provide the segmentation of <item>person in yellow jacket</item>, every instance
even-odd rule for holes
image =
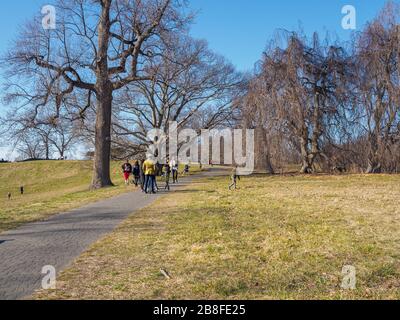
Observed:
[[[145,183],[144,190],[145,188],[145,193],[150,193],[155,194],[155,182],[156,176],[155,178],[156,168],[155,163],[152,157],[148,157],[148,158],[143,164],[143,169],[145,176]],[[152,189],[151,190],[151,191],[148,190]]]

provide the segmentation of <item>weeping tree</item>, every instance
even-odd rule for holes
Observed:
[[[398,148],[400,141],[400,47],[399,6],[389,3],[377,19],[370,23],[359,35],[355,43],[355,48],[357,92],[357,108],[360,115],[360,130],[365,138],[366,160],[366,173],[380,173],[385,170],[392,170],[398,166],[390,166],[390,159],[397,159]]]
[[[271,174],[276,173],[272,161],[272,154],[277,157],[280,145],[277,147],[274,140],[280,134],[275,135],[276,131],[276,124],[278,123],[275,119],[274,110],[271,106],[270,96],[268,92],[268,83],[263,79],[262,75],[256,75],[253,79],[249,79],[244,86],[245,94],[241,95],[236,101],[236,106],[240,112],[239,113],[240,124],[247,129],[254,129],[256,142],[255,149],[255,168]]]
[[[346,43],[332,43],[328,40],[320,41],[316,34],[311,39],[294,32],[279,32],[267,48],[239,104],[244,126],[258,129],[257,157],[262,159],[263,170],[272,171],[270,167],[282,167],[286,164],[302,163],[301,173],[311,173],[321,169],[327,172],[341,172],[348,171],[372,173],[389,172],[399,172],[400,162],[400,5],[390,1],[380,14],[362,30],[354,35],[353,41]]]
[[[95,139],[94,171],[91,187],[95,189],[112,185],[110,174],[111,131],[113,107],[113,100],[118,91],[137,81],[151,80],[155,77],[150,66],[153,59],[163,53],[166,41],[172,33],[185,32],[191,17],[185,13],[185,4],[179,0],[59,0],[55,6],[57,15],[57,29],[47,30],[42,27],[41,17],[36,17],[23,28],[13,47],[2,60],[8,82],[6,86],[6,99],[13,113],[23,113],[33,127],[39,122],[55,122],[59,117],[64,107],[83,119],[87,110],[94,105],[95,117],[94,133]],[[77,101],[76,96],[84,96],[83,101]]]
[[[285,45],[281,48],[275,40],[265,53],[262,62],[259,80],[265,83],[263,94],[268,96],[268,102],[264,106],[271,115],[282,135],[288,135],[295,139],[302,161],[301,173],[311,173],[315,171],[315,163],[318,158],[326,157],[322,147],[328,131],[327,128],[331,118],[338,114],[338,110],[343,103],[342,95],[346,80],[347,61],[345,53],[341,47],[332,45],[322,44],[315,33],[311,41],[295,33],[284,33]]]

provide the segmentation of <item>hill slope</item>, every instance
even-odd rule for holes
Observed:
[[[116,162],[112,164],[112,177],[115,187],[97,191],[89,191],[89,185],[91,180],[92,170],[92,161],[35,161],[37,162],[15,163],[0,164],[0,232],[9,229],[13,228],[23,223],[39,220],[49,215],[62,211],[81,206],[87,203],[119,194],[128,190],[123,183],[119,168],[121,164]],[[20,186],[24,186],[25,192],[23,196],[20,195]],[[13,195],[10,202],[7,196],[9,192]]]

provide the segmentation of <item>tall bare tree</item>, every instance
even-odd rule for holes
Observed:
[[[114,126],[116,136],[125,138],[123,143],[128,144],[128,136],[133,146],[145,146],[151,142],[146,140],[148,131],[154,129],[160,129],[164,134],[168,132],[170,122],[175,121],[178,125],[178,131],[188,125],[194,129],[211,129],[230,118],[233,93],[240,82],[241,78],[232,65],[222,57],[210,51],[205,41],[195,40],[187,36],[181,37],[175,36],[170,47],[163,54],[153,61],[150,72],[156,76],[152,79],[139,81],[127,86],[123,94],[116,101],[118,106]]]
[[[113,106],[113,99],[115,92],[136,81],[151,80],[154,76],[148,66],[153,57],[163,52],[163,43],[169,34],[182,32],[191,18],[184,14],[184,4],[178,0],[59,0],[56,5],[57,19],[57,27],[54,31],[42,29],[41,18],[37,17],[23,29],[13,48],[4,59],[10,81],[8,87],[9,101],[13,101],[19,109],[30,110],[31,121],[35,122],[37,116],[45,109],[54,108],[52,118],[58,118],[61,109],[67,104],[67,100],[75,95],[83,95],[87,97],[88,103],[76,106],[82,117],[87,107],[92,104],[91,100],[95,98],[95,152],[92,188],[100,188],[112,185],[110,177],[111,125]]]
[[[393,3],[389,3],[376,20],[366,26],[365,30],[360,33],[355,44],[355,57],[357,61],[357,101],[361,118],[360,124],[362,133],[367,139],[366,147],[367,153],[367,173],[381,173],[384,169],[384,163],[387,157],[393,158],[398,151],[400,127],[400,45],[399,6]]]
[[[261,71],[262,79],[265,83],[265,94],[269,95],[269,108],[274,114],[274,119],[278,122],[281,129],[297,138],[297,143],[302,159],[301,173],[310,173],[314,171],[315,160],[319,156],[325,156],[321,147],[329,119],[337,113],[338,107],[341,103],[341,90],[345,81],[346,60],[341,48],[332,45],[326,46],[321,44],[316,33],[310,43],[304,38],[295,33],[284,34],[287,39],[286,47],[273,46],[264,55]]]

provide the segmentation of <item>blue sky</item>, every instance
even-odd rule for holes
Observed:
[[[198,13],[196,21],[192,28],[192,33],[194,37],[206,39],[213,50],[225,56],[241,71],[247,71],[252,70],[254,65],[260,57],[268,42],[273,36],[275,30],[281,28],[291,30],[297,30],[300,24],[308,35],[316,31],[324,33],[328,31],[343,39],[348,39],[352,31],[342,30],[341,24],[342,16],[341,10],[344,5],[353,5],[357,11],[357,28],[361,29],[366,22],[374,18],[384,5],[385,0],[189,0],[190,7]],[[45,1],[41,0],[14,0],[10,1],[2,1],[0,15],[0,55],[2,55],[17,34],[19,26],[36,13],[40,12],[42,5],[51,4],[52,0]],[[0,158],[5,156],[4,151],[0,147]],[[0,105],[0,115],[5,109]]]
[[[368,21],[375,17],[385,4],[386,0],[259,0],[190,0],[191,6],[195,9],[200,11],[192,32],[194,36],[207,39],[214,50],[226,56],[241,70],[251,70],[255,62],[260,58],[268,40],[272,38],[275,30],[281,28],[291,30],[297,30],[300,23],[307,34],[312,34],[315,30],[324,33],[328,31],[337,35],[342,39],[348,39],[352,31],[342,30],[341,23],[343,16],[341,12],[344,5],[352,5],[356,8],[357,16],[357,28],[360,29]]]
[[[329,31],[336,34],[342,38],[348,38],[350,31],[346,31],[341,28],[341,20],[343,16],[340,11],[344,5],[351,4],[357,9],[358,28],[362,27],[366,22],[376,16],[377,12],[383,7],[385,0],[189,0],[190,7],[199,13],[191,31],[194,36],[208,40],[212,49],[226,56],[241,70],[250,70],[260,56],[268,41],[273,35],[275,29],[282,28],[291,30],[298,29],[300,22],[306,32],[310,34],[316,30],[322,32]],[[51,0],[46,1],[40,0],[13,0],[11,1],[2,1],[0,15],[0,53],[4,52],[10,42],[15,36],[20,25],[34,14],[40,12],[42,4],[52,4]]]

